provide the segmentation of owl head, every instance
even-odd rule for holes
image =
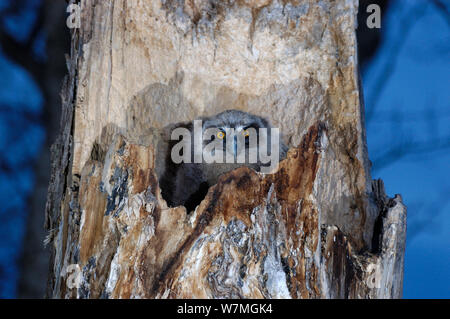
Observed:
[[[224,157],[224,162],[228,163],[232,160],[235,163],[254,163],[259,162],[259,148],[264,147],[267,153],[271,154],[271,127],[267,120],[261,117],[248,113],[237,110],[228,110],[203,120],[203,139],[206,152],[214,152],[220,147]],[[211,146],[209,150],[207,145]]]

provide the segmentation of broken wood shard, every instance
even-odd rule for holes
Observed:
[[[245,166],[223,175],[194,212],[188,213],[184,207],[169,208],[161,196],[155,173],[153,147],[130,144],[123,136],[118,136],[111,145],[103,161],[89,161],[80,176],[77,208],[69,230],[77,239],[66,257],[67,262],[81,265],[82,277],[79,289],[73,290],[64,287],[64,277],[61,283],[62,296],[84,298],[336,298],[388,297],[391,292],[389,288],[384,294],[368,280],[373,273],[367,272],[369,265],[399,267],[403,261],[382,254],[397,236],[390,228],[395,227],[401,232],[404,225],[398,224],[398,218],[404,218],[404,209],[398,207],[401,203],[391,203],[384,217],[383,239],[380,253],[359,255],[345,236],[337,227],[322,225],[313,188],[322,152],[320,142],[322,134],[327,134],[319,124],[310,128],[299,147],[290,150],[287,157],[273,174],[260,174]],[[401,289],[401,283],[389,282],[395,291]]]

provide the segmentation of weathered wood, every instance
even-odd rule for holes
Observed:
[[[55,146],[53,178],[49,191],[47,211],[54,251],[48,291],[48,297],[173,298],[185,297],[206,298],[227,297],[268,298],[401,298],[406,210],[399,197],[387,200],[381,182],[372,182],[367,155],[356,56],[355,28],[357,1],[188,1],[114,1],[83,1],[82,28],[74,32],[68,78],[63,97],[65,118],[63,135]],[[224,174],[193,213],[183,207],[168,207],[160,192],[158,181],[162,168],[158,164],[164,156],[163,127],[232,108],[244,110],[269,118],[274,126],[279,127],[291,149],[274,174],[262,175],[246,167]],[[82,275],[79,289],[70,289],[67,266],[78,264]]]

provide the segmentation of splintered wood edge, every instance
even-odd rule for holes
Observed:
[[[321,297],[340,298],[376,296],[387,297],[401,285],[397,278],[402,274],[405,224],[401,223],[406,211],[398,208],[403,204],[391,206],[382,217],[383,222],[381,252],[355,252],[347,237],[334,225],[321,225],[319,212],[312,194],[313,186],[320,159],[320,140],[325,131],[324,125],[316,124],[311,127],[299,146],[290,150],[286,158],[272,174],[260,174],[247,167],[242,167],[221,176],[217,184],[210,188],[207,195],[194,212],[189,215],[184,207],[169,208],[162,197],[154,169],[154,151],[152,146],[129,144],[122,135],[115,138],[103,162],[91,163],[84,168],[80,182],[79,203],[83,212],[79,228],[80,238],[77,244],[78,261],[83,267],[83,289],[79,289],[76,297],[98,297],[127,298],[139,296],[146,298],[164,297],[177,298],[245,297],[284,298],[314,298]],[[228,263],[239,264],[240,269],[245,269],[227,290],[217,285],[227,269],[218,266],[217,261],[228,257]],[[378,271],[375,283],[391,284],[391,291],[382,291],[372,284],[374,271]],[[282,284],[273,278],[273,273],[284,276],[286,282]],[[234,242],[239,236],[247,238],[246,244]],[[272,274],[268,269],[267,260],[272,260]],[[380,265],[390,269],[384,272]],[[391,250],[397,250],[393,258]]]

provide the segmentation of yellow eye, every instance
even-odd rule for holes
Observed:
[[[248,137],[249,136],[249,132],[250,131],[246,130],[242,132],[245,137]]]
[[[217,133],[217,137],[220,139],[223,139],[225,137],[225,133],[221,131]]]

